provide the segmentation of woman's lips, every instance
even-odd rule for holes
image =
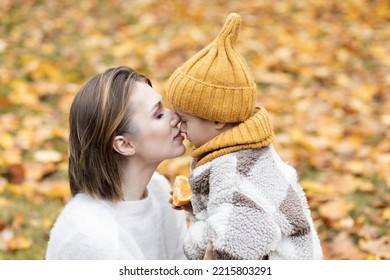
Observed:
[[[180,142],[184,140],[183,134],[182,136],[180,129],[177,134],[173,139],[175,141],[180,141]]]

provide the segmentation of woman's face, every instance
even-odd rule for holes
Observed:
[[[159,163],[164,160],[180,156],[185,153],[185,147],[182,142],[184,138],[181,134],[178,124],[180,120],[178,115],[163,106],[161,95],[148,85],[141,82],[136,82],[134,90],[130,99],[134,113],[132,119],[137,129],[136,136],[132,138],[132,142],[135,148],[135,156],[147,163]]]

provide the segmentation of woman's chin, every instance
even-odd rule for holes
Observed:
[[[178,151],[179,149],[178,154],[176,157],[178,157],[184,155],[184,154],[186,151],[186,147],[182,144],[180,148],[179,147]]]
[[[186,149],[184,145],[182,144],[179,146],[175,147],[175,148],[170,158],[170,159],[182,156],[186,151]]]

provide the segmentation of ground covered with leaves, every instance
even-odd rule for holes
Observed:
[[[163,94],[165,82],[173,70],[217,35],[227,15],[231,12],[239,12],[244,19],[237,46],[253,71],[258,87],[258,102],[267,108],[271,115],[277,136],[274,144],[281,156],[298,170],[301,183],[307,195],[326,259],[390,259],[390,9],[390,2],[386,0],[316,0],[298,1],[292,0],[264,1],[259,0],[237,1],[178,0],[90,1],[2,0],[0,4],[0,259],[43,259],[50,229],[63,206],[70,197],[67,175],[67,155],[68,111],[75,93],[86,79],[112,66],[126,65],[134,68],[150,77],[156,89]],[[178,174],[188,175],[189,155],[165,162],[158,169],[171,180]]]

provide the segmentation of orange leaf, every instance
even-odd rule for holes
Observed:
[[[322,217],[327,219],[331,221],[337,221],[347,216],[349,212],[353,207],[353,203],[349,202],[342,198],[335,198],[337,199],[328,202],[320,206],[319,207],[319,213]]]
[[[0,165],[21,164],[22,162],[22,150],[19,148],[15,148],[14,146],[14,148],[3,150],[0,159]]]
[[[10,182],[17,184],[21,184],[24,181],[25,177],[25,170],[23,165],[21,164],[13,164],[15,165],[10,165],[9,168]]]
[[[57,168],[56,164],[51,162],[49,163],[30,162],[26,162],[25,164],[24,162],[26,180],[38,181],[40,180],[47,175],[55,171],[56,171]]]
[[[365,254],[359,248],[352,240],[352,239],[347,233],[343,232],[337,235],[332,241],[329,245],[331,248],[332,259],[340,259],[347,260],[345,259],[354,260],[358,260],[365,259]]]
[[[335,192],[336,192],[340,194],[347,194],[353,192],[357,189],[358,185],[358,179],[354,176],[350,174],[333,174],[329,176],[325,182],[326,184],[331,185]]]
[[[25,250],[30,248],[32,244],[32,242],[25,237],[23,236],[17,236],[8,241],[7,246],[9,251],[21,250]]]
[[[19,212],[15,214],[13,218],[12,224],[12,228],[15,229],[19,229],[25,224],[25,220],[23,215]]]
[[[4,220],[0,220],[0,232],[4,230],[7,226],[7,224]]]
[[[378,256],[385,259],[390,259],[390,245],[388,241],[386,236],[381,237],[383,238],[373,240],[369,240],[365,241],[366,240],[360,240],[359,243],[360,248],[375,256]]]

